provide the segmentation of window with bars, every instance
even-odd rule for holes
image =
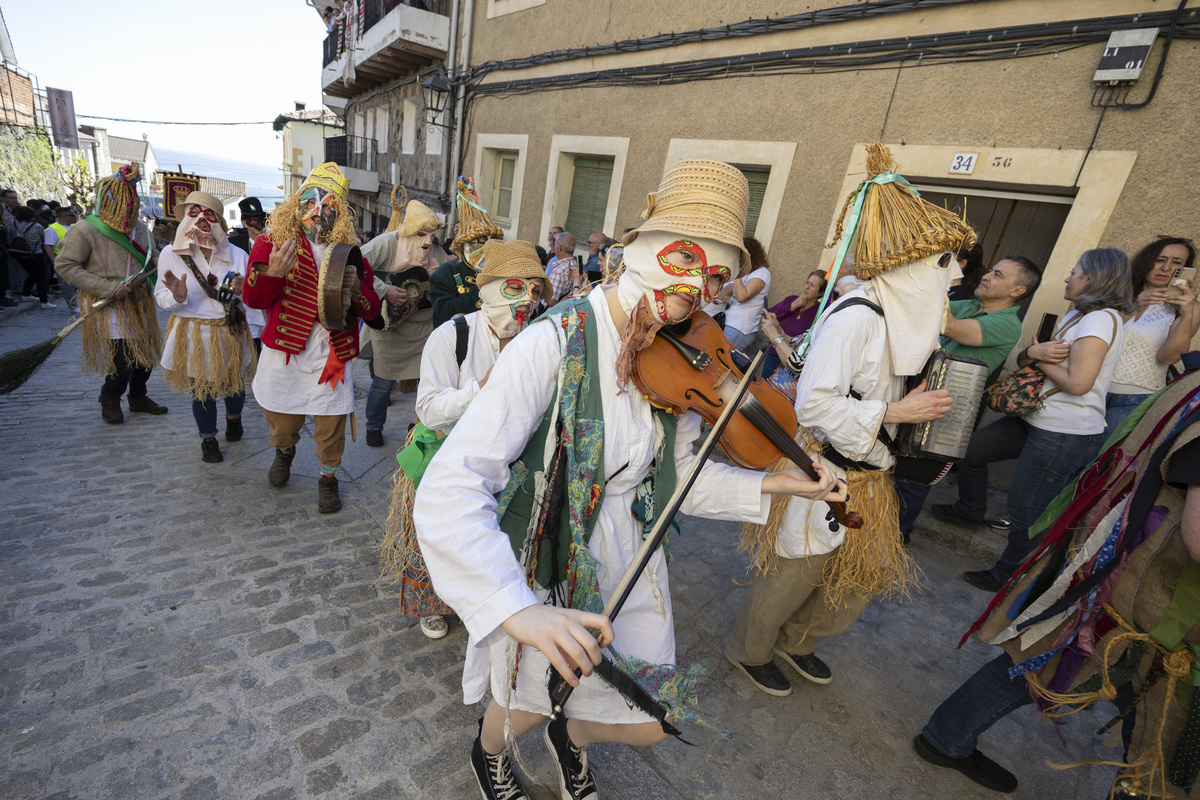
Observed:
[[[614,165],[613,158],[576,156],[566,219],[563,228],[575,235],[577,242],[586,240],[590,233],[603,230]]]

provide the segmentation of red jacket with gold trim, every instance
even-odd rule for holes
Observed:
[[[304,349],[313,324],[318,320],[317,310],[319,267],[315,262],[309,242],[305,239],[299,240],[296,265],[285,277],[269,276],[265,272],[273,246],[271,235],[269,231],[257,238],[250,253],[249,267],[243,288],[243,300],[248,307],[266,310],[267,322],[261,337],[262,345],[290,354],[297,354]],[[361,301],[353,301],[353,307],[363,320],[372,320],[381,312],[381,300],[373,289],[374,275],[365,258],[360,279]],[[359,332],[356,324],[349,332],[330,331],[331,348],[339,360],[347,362],[356,357],[359,351]]]

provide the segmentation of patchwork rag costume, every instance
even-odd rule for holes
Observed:
[[[1195,706],[1200,675],[1200,566],[1185,543],[1182,530],[1188,493],[1200,492],[1200,372],[1190,372],[1158,393],[1115,430],[1105,451],[1054,501],[1029,534],[1046,533],[1043,541],[973,627],[983,640],[1000,645],[1005,652],[984,666],[934,712],[921,736],[939,752],[954,758],[972,753],[980,733],[1019,706],[1034,702],[1051,718],[1075,712],[1101,699],[1114,701],[1121,714],[1099,732],[1120,724],[1126,748],[1125,763],[1113,790],[1123,797],[1183,797],[1200,774],[1200,715]]]
[[[480,311],[456,317],[439,327],[430,337],[421,360],[422,377],[417,392],[417,423],[410,436],[410,443],[396,456],[399,466],[382,549],[385,563],[384,578],[400,583],[400,614],[424,618],[423,629],[434,632],[446,630],[426,618],[454,613],[434,592],[412,523],[412,508],[415,492],[430,461],[480,391],[501,352],[527,324],[539,299],[550,291],[534,246],[528,242],[491,240],[485,245],[478,278],[483,305]]]
[[[489,239],[503,239],[503,232],[480,204],[472,180],[459,178],[456,197],[458,220],[458,232],[450,246],[455,258],[442,264],[432,274],[430,280],[430,298],[433,310],[433,326],[440,326],[456,314],[467,314],[479,309],[479,293],[476,274],[484,242]]]
[[[266,311],[267,323],[262,335],[263,349],[252,386],[256,400],[263,408],[270,427],[270,441],[278,452],[267,479],[275,486],[286,485],[304,417],[313,416],[317,456],[322,465],[319,511],[332,512],[341,508],[335,472],[344,451],[346,416],[354,411],[353,360],[360,352],[357,320],[344,331],[332,331],[318,320],[318,283],[327,249],[336,244],[354,244],[353,215],[347,204],[349,182],[334,163],[325,163],[314,169],[297,192],[272,212],[269,231],[256,239],[249,258],[249,270],[242,292],[246,306]],[[380,315],[380,300],[373,287],[373,272],[364,259],[363,274],[355,279],[350,301],[355,314],[367,321]],[[289,239],[296,244],[295,263],[281,274],[271,275],[271,253]]]
[[[416,199],[405,205],[402,221],[396,228],[378,236],[362,247],[363,256],[373,265],[376,293],[382,298],[390,285],[400,287],[410,295],[402,306],[384,305],[384,328],[364,330],[364,347],[370,343],[372,380],[366,407],[368,443],[371,443],[371,432],[381,432],[386,421],[390,396],[398,381],[402,392],[414,392],[420,375],[422,351],[433,328],[431,303],[428,296],[430,275],[437,267],[433,236],[441,224],[433,211]],[[400,214],[393,214],[393,220],[400,220]]]
[[[128,388],[130,410],[161,414],[168,410],[147,397],[145,383],[162,353],[162,334],[157,322],[151,290],[144,276],[152,274],[155,251],[147,228],[138,221],[140,206],[137,193],[138,168],[136,163],[123,166],[117,173],[98,182],[96,211],[68,231],[54,265],[61,278],[78,288],[80,311],[85,314],[102,301],[109,301],[100,313],[90,316],[82,325],[81,371],[106,378],[99,397],[105,422],[118,423],[124,420],[119,401]]]
[[[237,281],[245,278],[248,262],[247,253],[229,243],[224,230],[223,205],[217,198],[202,192],[192,192],[175,210],[181,221],[174,242],[163,249],[158,262],[158,280],[154,293],[158,305],[171,314],[162,362],[165,380],[174,391],[191,394],[205,461],[222,460],[217,442],[216,400],[223,400],[228,422],[227,441],[237,441],[242,435],[240,415],[256,362],[252,328],[248,316],[261,317],[262,311],[244,309]],[[184,299],[177,299],[171,285],[182,279]]]
[[[956,274],[953,259],[942,259],[975,237],[964,221],[922,200],[892,168],[890,152],[876,144],[868,154],[868,178],[847,200],[863,211],[861,227],[856,213],[845,236],[852,241],[859,227],[854,271],[866,284],[840,298],[813,324],[807,361],[797,383],[795,407],[800,428],[796,438],[810,456],[831,468],[849,487],[848,509],[859,514],[866,524],[853,530],[832,522],[826,502],[776,496],[767,525],[745,527],[742,545],[751,554],[755,580],[749,585],[724,651],[763,688],[753,668],[764,667],[775,677],[772,659],[777,652],[794,665],[810,663],[821,638],[842,633],[854,623],[876,595],[905,595],[916,580],[917,568],[903,548],[891,471],[895,462],[887,443],[897,426],[882,424],[889,403],[903,399],[907,377],[918,374],[938,345],[947,291]],[[912,225],[907,244],[896,236],[876,237],[873,232],[893,222],[879,193],[893,193],[892,204],[908,211],[907,219],[933,223]],[[811,670],[799,667],[809,679],[826,684],[831,676],[818,660]],[[779,674],[776,695],[791,692],[786,680]],[[788,468],[786,458],[771,469]]]

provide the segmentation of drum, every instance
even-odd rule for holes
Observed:
[[[320,268],[318,284],[318,318],[320,323],[330,331],[345,331],[352,330],[356,319],[350,292],[343,288],[343,279],[348,270],[355,271],[362,277],[363,257],[357,245],[340,243],[327,246]]]

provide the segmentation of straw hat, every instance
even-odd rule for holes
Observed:
[[[977,234],[963,218],[946,209],[926,201],[906,182],[894,182],[881,184],[864,183],[866,192],[857,231],[850,234],[855,236],[853,274],[862,281],[941,252],[969,249],[977,242]],[[898,170],[890,152],[882,143],[876,142],[868,147],[866,161],[868,181],[882,174],[894,173]],[[859,190],[855,189],[847,198],[838,220],[834,240],[826,247],[833,247],[842,236],[844,219]]]
[[[224,216],[224,207],[220,200],[213,195],[200,191],[191,191],[185,201],[176,205],[174,211],[177,220],[183,221],[190,206],[195,205],[212,211],[217,215],[220,226],[224,230],[229,230]]]
[[[428,207],[416,199],[409,201],[404,211],[402,222],[398,230],[400,236],[404,237],[439,228],[441,223],[435,213]]]
[[[451,251],[462,260],[463,256],[462,248],[465,243],[484,237],[491,239],[503,239],[503,232],[479,204],[472,179],[458,178],[456,198],[459,224],[459,232],[451,244]]]
[[[711,160],[688,159],[675,163],[664,176],[657,192],[649,193],[642,217],[645,221],[640,227],[624,236],[621,244],[628,245],[642,232],[659,231],[713,240],[737,247],[741,251],[739,276],[750,272],[751,258],[743,243],[745,223],[749,205],[749,185],[742,172],[730,164]]]
[[[548,296],[551,287],[547,279],[534,245],[529,242],[518,240],[505,242],[498,239],[491,239],[484,244],[480,269],[476,277],[477,286],[481,286],[491,281],[506,278],[541,279],[543,283],[543,297]]]

